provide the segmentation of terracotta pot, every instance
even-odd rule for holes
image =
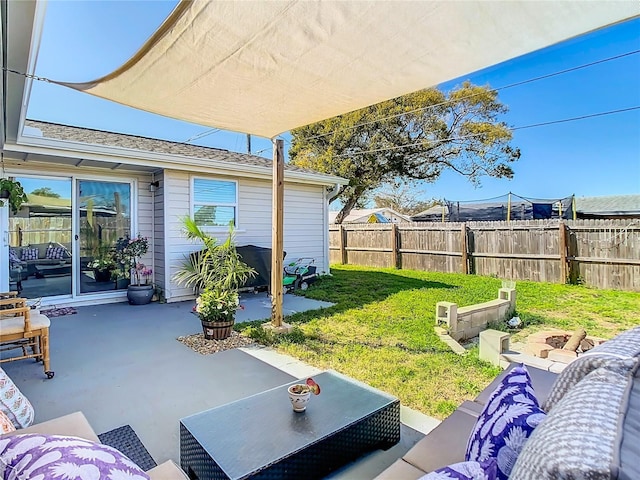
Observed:
[[[232,328],[235,322],[234,319],[228,321],[220,322],[209,322],[201,319],[201,322],[205,339],[210,340],[222,340],[228,338],[231,334]]]

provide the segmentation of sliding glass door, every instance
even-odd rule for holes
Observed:
[[[109,291],[126,288],[126,282],[117,278],[117,267],[113,261],[113,253],[118,239],[126,237],[131,231],[131,184],[127,183],[90,180],[77,180],[77,193],[79,236],[78,240],[79,256],[79,294]]]
[[[116,266],[113,261],[113,253],[117,240],[131,234],[132,184],[128,182],[93,180],[55,177],[17,176],[16,180],[22,184],[28,199],[16,214],[3,207],[1,221],[2,243],[0,267],[3,273],[3,280],[11,290],[20,290],[21,296],[32,299],[43,297],[66,297],[125,289],[128,282],[115,274]]]
[[[21,184],[28,198],[17,213],[9,211],[8,226],[8,240],[9,246],[8,257],[10,288],[20,291],[22,297],[31,298],[72,295],[73,252],[72,231],[72,180],[68,178],[55,178],[15,177]]]

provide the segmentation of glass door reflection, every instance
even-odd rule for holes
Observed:
[[[17,213],[9,212],[9,272],[10,288],[20,291],[21,296],[30,299],[35,298],[68,295],[72,295],[72,202],[71,198],[72,182],[70,178],[16,177],[23,187],[28,199]]]
[[[127,281],[118,278],[118,270],[112,258],[117,239],[130,235],[131,231],[131,185],[127,183],[86,180],[78,180],[79,242],[78,242],[80,265],[79,293],[90,293],[122,289],[127,287]]]

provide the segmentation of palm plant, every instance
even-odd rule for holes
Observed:
[[[231,290],[235,291],[249,279],[256,275],[255,270],[243,262],[235,247],[233,227],[230,223],[228,238],[222,244],[202,230],[193,218],[187,217],[182,219],[184,235],[192,241],[202,241],[203,249],[188,256],[173,278],[177,283],[193,288],[196,293],[208,289]]]

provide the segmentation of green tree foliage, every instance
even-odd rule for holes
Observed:
[[[450,169],[466,177],[477,185],[482,176],[513,178],[513,171],[508,164],[520,158],[520,151],[509,144],[513,134],[507,125],[497,119],[508,110],[499,100],[496,92],[487,86],[477,86],[466,81],[462,86],[448,93],[432,88],[423,90],[291,131],[292,145],[289,151],[291,164],[325,173],[341,176],[349,179],[350,183],[340,189],[335,199],[340,199],[343,205],[335,223],[341,223],[362,197],[385,184],[400,180],[436,181],[443,171]]]
[[[30,193],[33,195],[55,198],[60,198],[60,194],[59,194],[55,192],[49,187],[43,187],[35,189]]]
[[[437,199],[427,200],[423,199],[415,186],[405,183],[396,182],[385,186],[374,193],[373,199],[376,208],[389,208],[400,213],[407,215],[415,215],[439,203]]]

